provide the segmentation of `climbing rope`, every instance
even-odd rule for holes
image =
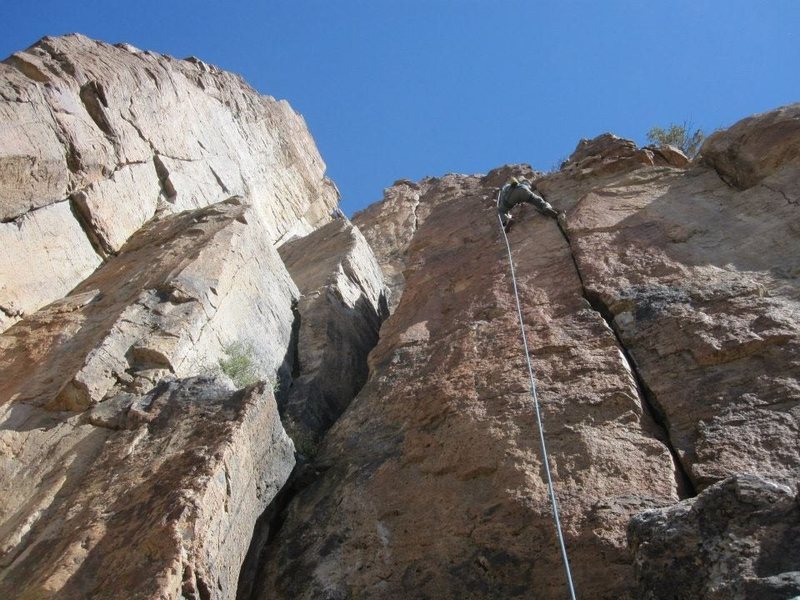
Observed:
[[[576,600],[574,586],[559,515],[559,511],[554,489],[546,445],[535,380],[526,335],[522,313],[510,243],[498,211],[498,219],[507,248],[518,317],[531,386],[531,394],[534,406],[540,439],[542,458],[545,468],[549,493],[562,559],[564,566],[571,600]]]

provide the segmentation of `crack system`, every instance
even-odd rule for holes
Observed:
[[[584,299],[588,302],[591,307],[605,322],[615,337],[618,348],[622,354],[635,380],[638,395],[641,400],[644,411],[652,420],[659,432],[657,439],[663,443],[670,452],[675,470],[675,477],[678,495],[680,500],[697,496],[697,491],[692,480],[684,466],[676,449],[673,445],[670,436],[666,417],[656,401],[628,348],[624,344],[620,333],[615,323],[615,317],[610,309],[597,292],[588,289],[579,266],[571,240],[561,222],[557,222],[557,226],[568,246],[573,263],[580,282]]]

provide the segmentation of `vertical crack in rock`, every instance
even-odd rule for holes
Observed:
[[[421,201],[418,195],[417,198],[412,208],[412,216],[413,220],[412,223],[412,235],[417,232],[418,226],[418,216],[417,211]]]
[[[236,600],[257,600],[263,596],[265,579],[262,575],[270,558],[273,543],[278,533],[281,529],[286,519],[288,508],[296,496],[315,479],[319,472],[313,471],[307,462],[298,462],[286,483],[259,518],[254,529],[250,547],[241,568],[237,587]]]
[[[229,190],[214,168],[209,166],[209,170],[224,193],[227,194],[231,192]]]
[[[161,159],[160,155],[156,152],[153,156],[153,161],[155,169],[164,198],[169,202],[173,202],[177,196],[177,192],[170,178],[169,170]]]
[[[116,139],[117,135],[106,114],[105,110],[108,106],[105,90],[102,84],[92,79],[80,88],[79,96],[90,117],[102,132],[111,139]]]
[[[321,472],[313,462],[319,446],[332,426],[341,418],[368,378],[367,356],[378,342],[380,326],[387,313],[385,295],[377,261],[362,235],[346,218],[329,223],[305,237],[287,243],[280,248],[281,257],[302,295],[292,305],[293,321],[289,343],[278,375],[280,386],[276,393],[278,409],[285,429],[295,444],[296,466],[289,479],[256,524],[247,556],[242,566],[237,593],[238,600],[257,599],[263,595],[267,565],[278,550],[276,539],[286,520],[295,497],[317,479]]]
[[[68,199],[71,212],[85,234],[95,252],[99,256],[102,261],[106,261],[109,257],[115,255],[113,249],[97,234],[92,225],[91,211],[86,203],[86,196],[84,192],[77,192],[70,195],[69,200]]]
[[[584,297],[592,309],[600,315],[615,337],[619,349],[635,379],[638,395],[647,414],[651,417],[658,428],[657,439],[663,443],[670,452],[675,468],[675,477],[679,498],[684,499],[693,497],[697,495],[697,491],[676,450],[672,443],[664,414],[654,399],[652,392],[646,383],[632,355],[624,343],[618,330],[615,325],[613,314],[597,293],[593,292],[586,287],[570,238],[560,222],[558,228],[568,245],[573,263],[580,282]]]
[[[295,453],[297,462],[286,482],[261,515],[256,522],[248,551],[241,567],[237,587],[236,600],[257,600],[261,594],[263,578],[261,574],[264,570],[269,553],[270,545],[283,525],[289,505],[302,488],[313,480],[313,476],[300,479],[299,474],[308,472],[308,463]],[[293,319],[289,344],[282,364],[278,371],[278,388],[274,393],[278,410],[282,420],[289,390],[294,380],[300,377],[299,338],[301,319],[297,299],[291,305]]]

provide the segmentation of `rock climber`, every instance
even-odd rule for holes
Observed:
[[[512,177],[501,189],[498,194],[497,201],[497,210],[505,230],[508,232],[511,226],[512,218],[509,211],[516,205],[522,203],[527,203],[532,205],[541,213],[554,218],[559,218],[559,213],[546,201],[539,195],[531,190],[531,184],[528,180],[523,178],[518,180],[516,177]]]

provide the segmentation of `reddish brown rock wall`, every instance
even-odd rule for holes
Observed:
[[[379,344],[370,356],[371,378],[327,438],[317,465],[325,474],[296,499],[274,547],[266,597],[423,597],[438,598],[564,596],[565,588],[544,481],[505,252],[495,216],[492,179],[451,176],[451,197],[436,202],[407,249],[403,300],[382,329]],[[569,546],[576,564],[579,588],[590,598],[626,596],[633,578],[624,535],[628,517],[646,507],[677,501],[676,475],[668,448],[659,440],[660,432],[642,406],[635,382],[614,336],[599,314],[586,303],[568,246],[556,223],[529,210],[512,234],[519,279]]]

